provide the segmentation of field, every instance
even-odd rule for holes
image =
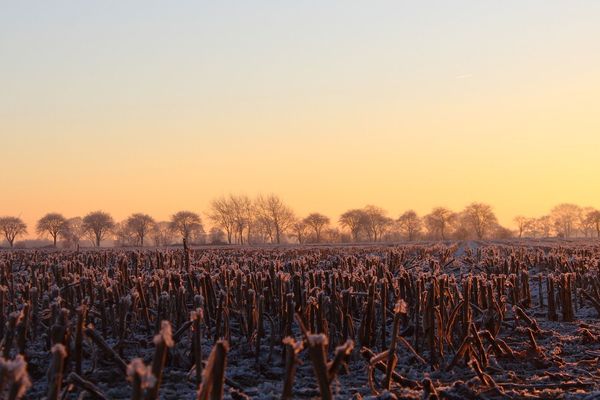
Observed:
[[[589,241],[563,242],[534,242],[516,241],[378,246],[104,250],[96,251],[0,251],[0,398],[97,399],[243,399],[354,398],[409,399],[600,398],[600,243]]]

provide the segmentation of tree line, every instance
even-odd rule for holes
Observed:
[[[348,210],[339,216],[336,226],[328,216],[314,212],[300,219],[281,198],[275,195],[259,196],[253,199],[244,195],[230,195],[212,200],[207,215],[212,227],[207,231],[200,215],[191,211],[180,211],[172,215],[169,221],[156,221],[152,216],[142,213],[134,213],[124,220],[117,223],[109,213],[102,211],[93,211],[83,217],[66,218],[61,213],[48,213],[38,220],[35,230],[38,235],[50,239],[55,248],[60,242],[63,247],[77,247],[84,239],[98,248],[103,241],[113,239],[115,246],[165,246],[185,241],[197,244],[252,244],[370,242],[393,241],[437,240],[496,239],[515,237],[545,238],[550,237],[600,237],[600,211],[593,208],[564,203],[553,208],[548,215],[532,218],[521,216],[515,217],[516,230],[511,230],[500,225],[492,208],[489,204],[474,202],[457,212],[444,207],[435,207],[426,215],[420,216],[413,210],[408,210],[396,218],[390,217],[384,209],[372,205]],[[9,247],[14,247],[17,238],[27,234],[27,226],[18,216],[0,217],[0,232]]]

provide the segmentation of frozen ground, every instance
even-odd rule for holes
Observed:
[[[191,253],[191,274],[209,273],[219,290],[227,290],[219,282],[221,272],[228,269],[249,277],[267,271],[273,266],[283,274],[301,274],[304,287],[311,292],[308,274],[313,272],[346,276],[357,285],[355,309],[350,312],[355,329],[355,350],[332,382],[331,389],[335,398],[428,398],[423,380],[430,379],[439,398],[600,398],[600,326],[597,311],[581,293],[598,291],[600,248],[597,242],[515,241],[498,243],[472,242],[383,247],[377,246],[226,250],[196,250]],[[509,284],[505,289],[504,315],[497,335],[515,354],[511,357],[495,355],[488,344],[484,343],[488,359],[483,371],[495,384],[485,383],[463,359],[449,367],[461,341],[458,323],[450,344],[446,343],[438,365],[430,365],[430,348],[426,344],[423,311],[418,316],[417,335],[413,315],[414,299],[405,299],[410,306],[409,317],[402,325],[401,333],[415,348],[424,362],[420,362],[405,346],[398,346],[396,372],[419,384],[415,389],[392,384],[391,393],[381,392],[382,373],[375,372],[374,390],[368,382],[369,363],[359,354],[362,346],[359,331],[366,301],[363,276],[382,277],[377,268],[389,271],[393,289],[402,273],[410,274],[415,281],[446,275],[455,279],[460,290],[467,275],[484,279],[500,275],[503,262],[510,263],[511,257],[529,274],[530,298],[518,303],[539,328],[534,334],[538,349],[533,349],[528,334],[531,325],[522,318],[515,318]],[[93,253],[0,252],[6,297],[3,312],[22,308],[33,270],[41,293],[38,326],[30,331],[25,352],[33,385],[25,398],[44,398],[48,389],[46,373],[50,363],[49,338],[51,288],[78,287],[83,276],[98,285],[107,284],[114,290],[128,282],[118,265],[121,259],[127,260],[128,274],[134,274],[133,263],[138,262],[138,272],[148,283],[146,297],[151,299],[153,274],[162,279],[171,272],[185,277],[184,258],[172,250],[164,258],[173,257],[173,265],[158,265],[154,249],[133,262],[132,253],[116,251],[100,254]],[[255,351],[255,335],[244,333],[244,322],[235,306],[238,299],[231,293],[230,332],[230,350],[227,356],[224,398],[280,399],[286,373],[277,308],[266,311],[274,321],[273,326],[266,320],[258,364]],[[119,338],[112,320],[103,329],[97,294],[89,320],[127,363],[138,356],[150,366],[155,351],[152,338],[157,331],[143,327],[138,308],[129,310],[124,338]],[[185,332],[169,352],[160,390],[160,399],[195,399],[197,390],[190,351],[191,331]],[[87,338],[84,343],[83,377],[96,385],[108,399],[131,399],[131,386],[122,370]],[[557,305],[558,321],[549,320],[546,276],[574,273],[572,292],[574,319],[564,322],[562,305]],[[320,391],[307,350],[302,350],[293,388],[293,398],[319,398]],[[387,343],[379,340],[381,325],[381,296],[376,295],[374,338],[369,346],[376,354],[388,347],[393,318],[392,309],[397,297],[390,292],[386,319]],[[65,381],[64,398],[91,398],[90,393]],[[473,323],[483,330],[490,313],[473,304]],[[71,296],[61,291],[62,306],[70,310],[70,322],[75,322],[74,304],[68,304],[66,299],[90,298],[85,292]],[[214,321],[203,337],[203,358],[205,363],[215,335]],[[62,284],[58,284],[52,265],[63,267]],[[322,284],[322,290],[330,297],[341,295]],[[303,340],[298,325],[293,324],[293,337]],[[331,332],[335,344],[341,344],[339,330]],[[120,295],[132,294],[139,288],[122,288]],[[193,297],[189,293],[186,314],[193,309]],[[65,376],[73,369],[73,360],[68,358]],[[539,274],[543,277],[541,290],[543,301],[540,305]],[[331,330],[337,319],[328,314]],[[77,274],[76,262],[81,262],[82,276]],[[116,317],[117,304],[107,301],[106,306],[114,307]],[[173,318],[174,331],[182,326]],[[151,318],[155,315],[156,306],[151,304]],[[172,299],[177,288],[169,288]],[[71,341],[75,329],[71,327]]]

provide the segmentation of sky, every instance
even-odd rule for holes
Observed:
[[[600,22],[600,1],[324,1],[172,1],[0,1],[0,215],[19,215],[32,227],[45,212],[57,211],[71,218],[99,208],[111,212],[118,221],[139,210],[161,220],[184,208],[206,214],[210,200],[229,193],[277,193],[301,216],[316,210],[335,218],[345,210],[371,204],[385,208],[394,217],[410,207],[423,215],[439,204],[458,210],[474,200],[492,204],[501,222],[511,227],[514,215],[540,216],[562,201],[600,208]]]

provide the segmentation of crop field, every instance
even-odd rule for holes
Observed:
[[[314,246],[171,249],[111,249],[72,251],[20,250],[0,252],[0,399],[313,399],[457,399],[600,398],[600,243],[591,241],[508,242],[459,242],[452,244],[427,243],[392,246]]]

